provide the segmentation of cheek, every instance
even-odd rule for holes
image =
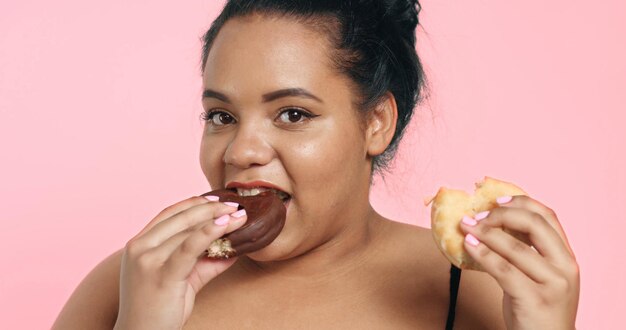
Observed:
[[[336,182],[340,185],[350,185],[349,180],[359,172],[365,160],[363,154],[363,142],[360,138],[359,131],[351,127],[331,127],[307,136],[292,137],[283,140],[281,161],[301,192],[305,190],[311,194],[316,194],[327,192],[337,185],[328,186],[328,182]]]
[[[222,184],[223,172],[223,152],[222,147],[218,142],[213,139],[203,138],[200,146],[199,159],[201,168],[204,175],[208,180],[210,185],[214,189]]]

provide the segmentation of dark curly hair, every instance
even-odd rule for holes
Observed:
[[[327,35],[328,39],[333,47],[333,51],[330,57],[337,70],[350,78],[356,88],[355,93],[358,97],[355,106],[363,113],[367,114],[382,100],[387,91],[391,92],[396,100],[398,115],[395,133],[389,145],[383,153],[375,157],[372,162],[372,174],[387,170],[405,130],[412,116],[415,106],[423,97],[425,86],[424,70],[415,49],[415,29],[419,23],[418,17],[421,7],[417,0],[229,0],[203,37],[202,60],[202,73],[204,70],[209,52],[218,33],[228,19],[256,14],[293,19]]]

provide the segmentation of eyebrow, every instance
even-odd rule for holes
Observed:
[[[323,104],[322,100],[305,89],[301,88],[287,88],[275,91],[262,95],[262,102],[267,103],[283,97],[301,97],[311,99]],[[226,103],[232,103],[230,99],[224,94],[210,89],[205,89],[203,93],[202,98],[214,98]]]

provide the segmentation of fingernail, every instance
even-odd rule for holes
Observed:
[[[219,197],[218,196],[208,195],[206,196],[202,196],[205,198],[209,201],[213,202],[218,201],[219,201]]]
[[[214,223],[217,225],[224,226],[222,225],[227,225],[230,219],[230,216],[228,215],[224,215],[214,220]]]
[[[512,200],[512,196],[501,196],[496,199],[496,202],[499,204],[504,204],[510,202]]]
[[[225,202],[223,203],[229,206],[238,207],[239,205],[238,203],[232,202]]]
[[[467,234],[465,237],[465,241],[469,243],[469,244],[473,246],[477,246],[479,244],[479,240],[474,236],[471,234]]]
[[[244,216],[246,213],[245,209],[240,209],[242,210],[239,210],[230,214],[233,217],[238,218]]]
[[[487,211],[485,211],[478,213],[474,216],[474,219],[478,221],[482,220],[488,216],[490,212],[488,209]]]
[[[477,223],[477,221],[470,217],[466,215],[464,215],[462,219],[462,222],[467,225],[470,226],[475,226]]]

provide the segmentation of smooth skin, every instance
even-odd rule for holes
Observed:
[[[229,20],[218,34],[207,60],[203,77],[205,127],[200,150],[200,165],[213,189],[223,188],[231,181],[246,182],[261,180],[271,183],[292,195],[284,229],[273,243],[259,251],[222,263],[199,258],[203,244],[242,225],[242,219],[220,228],[211,221],[228,211],[219,204],[193,197],[167,208],[121,250],[98,265],[78,287],[55,322],[54,329],[158,329],[443,329],[449,301],[449,264],[434,244],[430,230],[393,221],[378,214],[369,203],[371,158],[383,152],[392,138],[398,113],[394,97],[390,92],[369,116],[364,117],[354,108],[355,97],[351,82],[332,67],[328,58],[330,46],[324,36],[293,20],[255,16]],[[547,321],[574,324],[577,294],[561,294],[559,299],[569,302],[564,305],[551,304],[554,317],[546,321],[544,313],[528,313],[541,292],[517,293],[510,288],[530,283],[524,276],[511,277],[508,283],[489,263],[490,254],[476,256],[489,272],[463,271],[456,311],[455,329],[517,329]],[[563,244],[559,236],[537,237],[538,246]],[[292,88],[304,89],[314,97],[275,92]],[[516,213],[504,224],[531,221],[529,217]],[[487,236],[474,233],[486,242],[469,250],[477,253],[491,242]],[[521,252],[493,249],[503,256]],[[539,272],[546,271],[547,264],[537,264]],[[518,259],[534,258],[527,252]]]

